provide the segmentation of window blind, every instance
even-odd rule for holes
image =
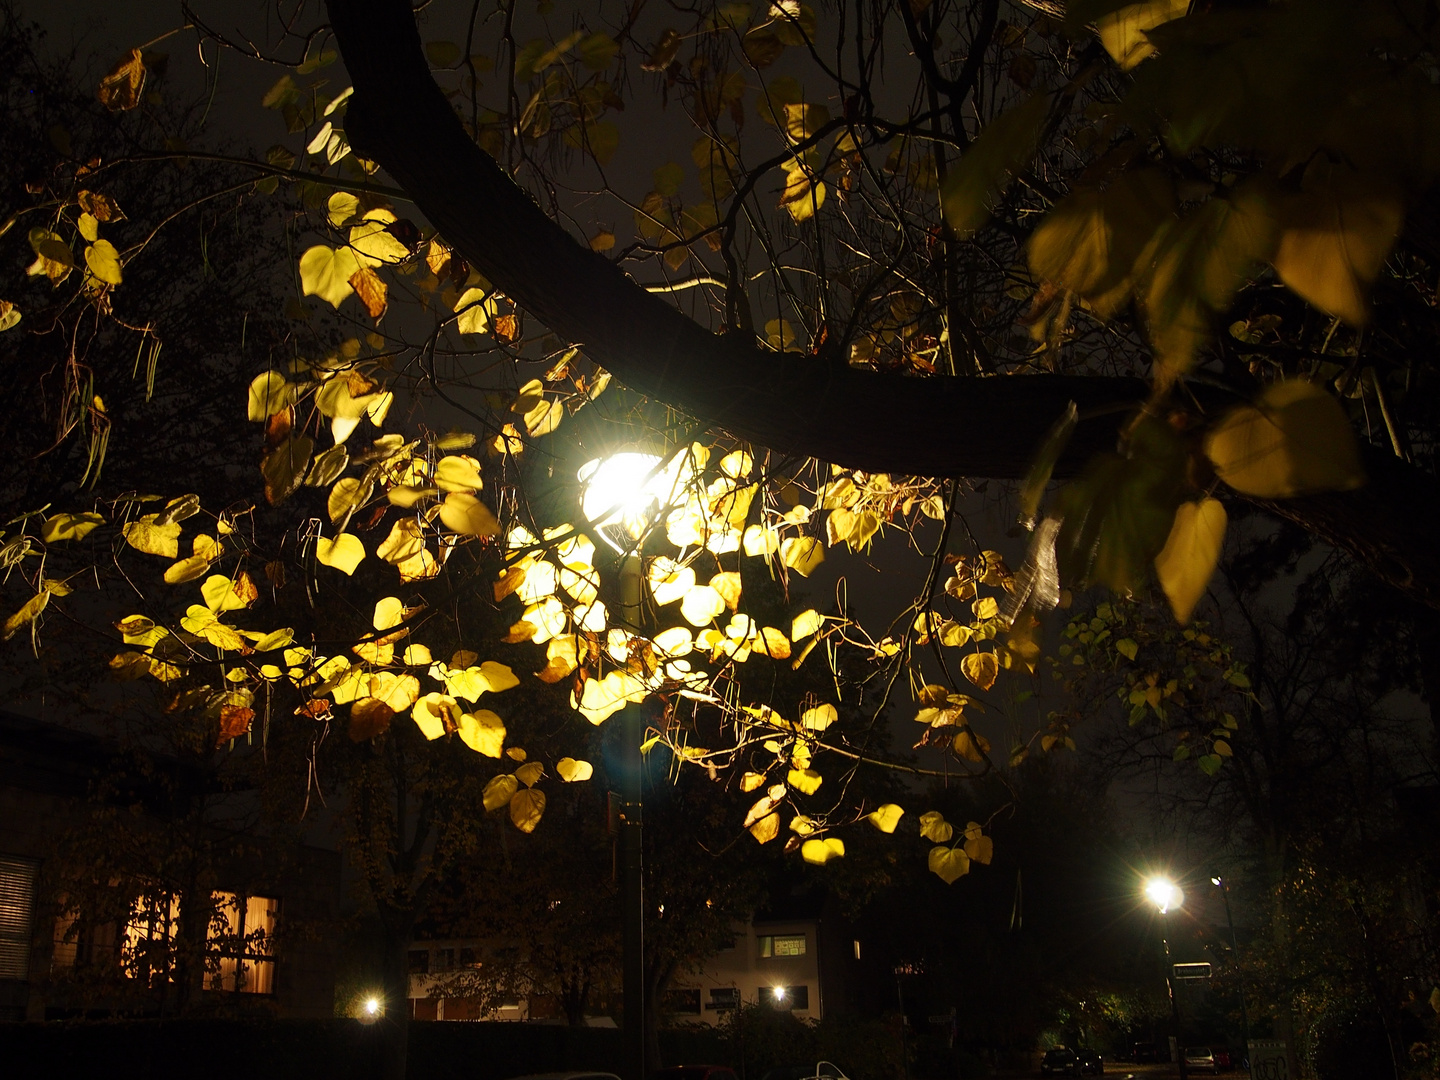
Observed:
[[[14,979],[23,980],[27,978],[32,934],[35,885],[37,865],[33,862],[0,855],[0,979]]]

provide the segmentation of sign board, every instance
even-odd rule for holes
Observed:
[[[1292,1075],[1289,1069],[1287,1046],[1283,1040],[1252,1040],[1248,1043],[1251,1080],[1291,1080]]]
[[[1173,965],[1173,979],[1184,981],[1207,980],[1211,978],[1211,964],[1206,962],[1198,963],[1182,963]]]

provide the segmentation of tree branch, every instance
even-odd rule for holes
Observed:
[[[451,245],[513,300],[560,336],[576,344],[629,388],[687,411],[706,423],[772,449],[866,470],[936,477],[1020,478],[1053,420],[1074,400],[1083,420],[1056,467],[1055,476],[1074,475],[1095,452],[1111,448],[1126,405],[1143,402],[1150,389],[1143,379],[1083,376],[911,377],[865,371],[812,356],[760,350],[748,335],[714,335],[578,242],[556,223],[473,142],[431,76],[408,0],[327,0],[332,24],[355,89],[345,124],[351,146],[383,166]],[[1440,487],[1430,475],[1387,455],[1371,455],[1367,488],[1262,505],[1356,555],[1382,578],[1429,606],[1440,607],[1440,559],[1433,539],[1440,534]]]

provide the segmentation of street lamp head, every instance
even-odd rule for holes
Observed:
[[[1166,914],[1173,908],[1179,908],[1183,901],[1183,891],[1167,877],[1156,876],[1147,880],[1144,887],[1145,895],[1156,907],[1161,915]]]
[[[577,473],[583,488],[581,507],[585,518],[603,534],[606,527],[617,526],[633,540],[638,540],[647,526],[656,503],[670,493],[667,478],[658,471],[662,460],[654,455],[635,452],[624,452],[588,462]]]
[[[372,994],[359,1003],[359,1019],[364,1024],[371,1024],[380,1018],[383,1012],[383,1004],[381,998],[377,995]]]
[[[785,986],[776,986],[774,989],[774,996],[777,1001],[784,1001],[786,997],[787,989]]]
[[[1212,876],[1211,881],[1212,884],[1218,887],[1222,886],[1223,882],[1222,878],[1218,876]]]

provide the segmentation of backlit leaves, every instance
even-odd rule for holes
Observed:
[[[845,856],[845,847],[843,841],[835,837],[807,839],[801,846],[801,855],[805,862],[816,865],[823,865],[831,859]]]
[[[1227,414],[1205,439],[1205,450],[1221,479],[1241,493],[1264,498],[1278,498],[1311,492],[1355,489],[1366,481],[1353,431],[1339,403],[1323,389],[1300,379],[1271,384],[1254,403],[1237,407]]]
[[[138,106],[146,76],[146,70],[140,49],[131,49],[101,80],[97,94],[98,100],[110,111],[128,111]]]
[[[1049,93],[1038,93],[990,122],[948,172],[941,190],[941,203],[947,222],[962,238],[984,225],[1014,172],[1022,168],[1037,151],[1050,104]]]
[[[363,543],[354,534],[346,533],[334,538],[321,537],[315,542],[316,558],[321,563],[339,570],[347,575],[353,575],[354,571],[366,555]]]
[[[125,524],[122,529],[122,533],[127,543],[139,551],[172,559],[178,556],[178,542],[182,526],[177,522],[162,524],[157,523],[157,515],[151,514]]]
[[[531,834],[538,825],[545,810],[546,798],[542,791],[532,788],[526,788],[515,793],[509,802],[511,822],[522,832]]]
[[[1204,593],[1222,550],[1227,521],[1225,509],[1217,499],[1207,498],[1197,502],[1185,502],[1177,509],[1174,524],[1165,546],[1155,560],[1157,576],[1178,622],[1187,624],[1197,602]],[[1139,649],[1132,640],[1129,644],[1129,658],[1133,660]],[[1124,640],[1116,645],[1123,650]]]
[[[948,884],[952,884],[961,877],[968,873],[970,868],[970,858],[963,850],[942,846],[932,848],[927,858],[928,868]]]
[[[894,831],[904,813],[904,809],[894,803],[888,803],[879,807],[866,816],[867,820],[880,831],[888,834]]]
[[[349,248],[333,249],[324,245],[317,245],[308,249],[301,257],[299,265],[302,289],[304,295],[316,295],[336,308],[354,292],[349,279],[361,268],[356,256]]]
[[[967,654],[961,661],[961,669],[966,678],[981,689],[988,691],[994,684],[998,676],[999,663],[995,653],[986,651]]]

